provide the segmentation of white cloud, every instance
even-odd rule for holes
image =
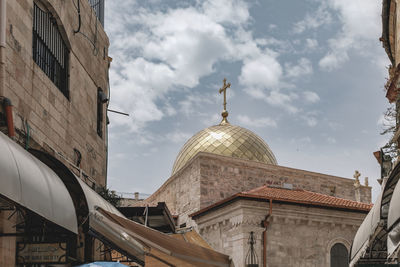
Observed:
[[[166,136],[166,140],[175,143],[183,143],[189,139],[189,138],[193,135],[188,133],[177,131],[169,133]]]
[[[265,54],[253,59],[245,60],[241,73],[239,77],[239,83],[245,86],[250,87],[259,87],[271,89],[278,88],[279,86],[282,74],[282,69],[279,63],[274,57],[267,54]]]
[[[317,12],[307,14],[304,19],[295,23],[293,27],[293,32],[297,34],[303,33],[304,31],[312,29],[315,29],[325,24],[328,24],[332,22],[332,17],[330,13],[327,9],[325,4],[323,2],[316,11]]]
[[[263,100],[272,106],[279,107],[293,114],[298,113],[300,110],[292,104],[293,100],[298,99],[298,95],[297,94],[292,92],[288,93],[284,93],[278,90],[274,90],[269,92],[265,92],[263,89],[257,88],[249,88],[246,92],[253,97],[257,99]]]
[[[113,125],[127,125],[133,131],[137,132],[145,127],[148,122],[161,120],[166,116],[173,116],[177,113],[175,107],[163,102],[172,91],[181,91],[196,87],[200,79],[215,72],[215,63],[223,61],[243,62],[239,82],[245,87],[268,91],[282,87],[282,68],[277,59],[278,53],[266,47],[270,45],[278,45],[279,41],[273,38],[267,38],[255,39],[252,32],[245,29],[251,20],[249,12],[249,4],[240,0],[229,1],[225,0],[211,1],[198,2],[192,6],[179,7],[163,10],[140,7],[134,2],[115,3],[110,1],[108,10],[108,17],[115,18],[106,25],[110,30],[110,37],[113,41],[110,54],[114,59],[110,73],[112,92],[111,105],[134,116],[113,118]],[[186,114],[191,114],[193,105],[190,96],[179,103],[179,108]],[[264,99],[276,102],[277,94],[269,92],[269,96]],[[279,93],[280,98],[284,98],[284,93]],[[278,99],[278,103],[289,100]],[[126,10],[135,10],[135,12],[123,12]]]
[[[348,53],[348,49],[352,48],[353,42],[351,39],[344,37],[342,38],[336,39],[332,39],[329,41],[331,50],[319,61],[319,66],[323,69],[329,71],[336,69],[349,59]]]
[[[302,76],[308,75],[313,73],[313,71],[312,64],[310,60],[306,58],[300,58],[297,63],[297,65],[292,65],[288,63],[285,64],[286,74],[287,77],[292,78],[296,78]]]
[[[304,91],[303,94],[304,99],[308,102],[311,103],[315,103],[319,101],[320,99],[320,98],[317,93],[310,91]]]
[[[316,39],[312,39],[308,38],[305,40],[306,44],[306,48],[311,49],[313,49],[317,47],[318,45],[318,41]]]
[[[214,72],[213,66],[217,61],[232,57],[232,39],[226,35],[224,26],[218,23],[244,23],[249,17],[245,4],[240,5],[245,10],[237,10],[233,7],[217,18],[212,10],[225,2],[217,2],[206,2],[203,6],[169,9],[165,13],[155,10],[148,10],[140,7],[135,12],[127,14],[123,9],[134,9],[135,4],[123,4],[111,2],[108,12],[116,20],[111,20],[108,27],[112,28],[113,48],[110,53],[114,60],[110,73],[112,92],[111,104],[121,110],[134,115],[127,118],[120,117],[113,119],[113,125],[127,125],[133,131],[137,131],[145,126],[148,122],[160,120],[165,116],[172,116],[177,113],[171,105],[164,105],[156,102],[165,97],[168,93],[185,88],[193,88],[199,84],[199,79]]]
[[[239,24],[246,23],[250,17],[249,12],[249,7],[247,3],[239,0],[214,0],[210,1],[205,1],[203,4],[203,8],[206,15],[216,22],[224,24],[225,23],[238,25]]]
[[[273,30],[277,29],[277,25],[275,24],[269,24],[268,27],[269,30]]]
[[[292,105],[292,101],[298,98],[298,97],[299,96],[294,93],[286,94],[284,94],[278,91],[272,91],[266,98],[267,102],[272,105],[282,107],[286,109],[291,113],[296,113],[298,112],[298,108],[297,108]]]
[[[185,98],[178,103],[179,108],[180,112],[186,116],[190,116],[194,114],[194,113],[198,114],[197,108],[200,107],[200,108],[206,104],[212,104],[216,103],[220,99],[217,94],[209,95],[211,94],[205,94],[189,93],[185,95]],[[229,101],[229,99],[232,94],[227,96]],[[217,90],[214,91],[217,92]]]
[[[214,123],[216,124],[220,123],[222,119],[222,116],[218,114],[214,113],[212,114],[204,114],[202,121],[201,119],[202,124],[206,126],[207,127],[211,126],[209,125]],[[228,116],[228,120],[230,119]]]
[[[177,113],[176,109],[172,106],[170,102],[165,102],[164,105],[163,109],[165,113],[169,116],[173,116],[177,114]]]
[[[245,115],[238,115],[238,117],[237,117],[240,124],[246,125],[252,127],[275,127],[277,126],[277,122],[273,119],[268,117],[261,117],[251,118]]]
[[[303,118],[306,122],[308,126],[313,127],[317,125],[318,124],[318,120],[314,117],[310,116],[304,116]]]
[[[375,55],[374,51],[369,51],[368,46],[376,43],[379,36],[380,36],[381,14],[382,3],[374,0],[356,0],[352,1],[342,0],[328,0],[327,2],[329,7],[339,13],[339,19],[342,25],[341,30],[336,37],[328,40],[329,50],[319,63],[320,67],[325,70],[332,70],[338,67],[349,59],[348,51],[351,49],[356,49],[359,53],[372,57]]]

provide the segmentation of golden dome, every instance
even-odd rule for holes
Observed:
[[[241,127],[232,125],[224,121],[219,125],[215,125],[200,131],[187,141],[179,153],[175,161],[172,172],[172,175],[176,173],[180,169],[199,152],[207,152],[215,154],[237,158],[277,165],[276,159],[269,147],[261,138],[251,131]]]

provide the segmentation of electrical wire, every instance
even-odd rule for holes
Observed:
[[[78,29],[76,30],[74,30],[74,34],[80,34],[92,44],[93,48],[92,54],[97,57],[99,50],[97,46],[98,30],[98,24],[97,26],[98,20],[96,16],[95,31],[93,40],[84,33],[81,30],[82,21],[81,17],[80,6],[80,0],[77,0],[77,6],[73,0],[73,5],[74,5],[77,11],[78,15]],[[91,8],[90,20],[89,24],[91,25],[92,24],[91,22],[93,14],[93,8]]]
[[[76,3],[78,3],[76,7],[74,0],[73,3],[74,5],[77,10],[78,14],[78,29],[76,30],[74,30],[74,34],[79,33],[80,31],[81,25],[81,21],[80,6],[80,0],[76,0],[79,1]]]
[[[25,145],[25,149],[27,150],[29,149],[30,135],[30,126],[27,120],[26,121],[26,136]]]

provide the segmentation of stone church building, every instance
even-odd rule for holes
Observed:
[[[141,204],[151,204],[164,201],[173,214],[178,215],[177,224],[180,228],[193,227],[214,249],[231,257],[235,266],[294,266],[299,267],[348,266],[348,253],[354,236],[363,219],[371,208],[371,186],[360,184],[358,171],[354,176],[356,180],[280,166],[268,145],[258,136],[249,130],[228,123],[225,99],[221,123],[202,130],[189,139],[179,153],[174,164],[171,177],[155,192]],[[225,93],[230,84],[226,85],[224,80],[224,86],[220,91]]]

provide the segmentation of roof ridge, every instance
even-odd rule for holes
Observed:
[[[265,188],[275,189],[279,189],[291,191],[305,192],[320,196],[341,200],[348,201],[355,203],[370,205],[373,203],[368,203],[354,200],[336,196],[333,196],[326,194],[321,193],[299,188],[292,188],[294,189],[287,188],[271,185],[264,184],[264,185],[257,187],[247,191],[243,191],[239,193],[246,194],[250,194],[255,193],[259,190]]]
[[[307,190],[303,190],[303,191],[319,195],[323,196],[327,196],[328,197],[342,200],[349,201],[357,203],[369,205],[373,203],[368,203],[354,200],[348,199],[341,197],[333,196],[324,194],[317,192],[315,192]]]
[[[261,185],[263,186],[259,186],[254,188],[247,191],[243,191],[239,192],[245,194],[255,190],[257,190],[267,186],[268,187],[266,184]]]
[[[263,185],[248,191],[240,192],[219,201],[189,215],[190,217],[197,216],[213,209],[218,208],[222,205],[239,198],[246,198],[256,200],[266,200],[266,199],[291,203],[295,203],[303,205],[311,205],[320,207],[335,208],[358,211],[367,212],[371,209],[373,205],[372,203],[368,203],[356,201],[339,197],[332,196],[320,193],[302,189],[291,189],[272,187],[265,185]],[[260,189],[270,189],[265,191],[260,191]],[[286,190],[279,192],[279,189],[286,189]],[[294,192],[298,193],[293,194]]]

